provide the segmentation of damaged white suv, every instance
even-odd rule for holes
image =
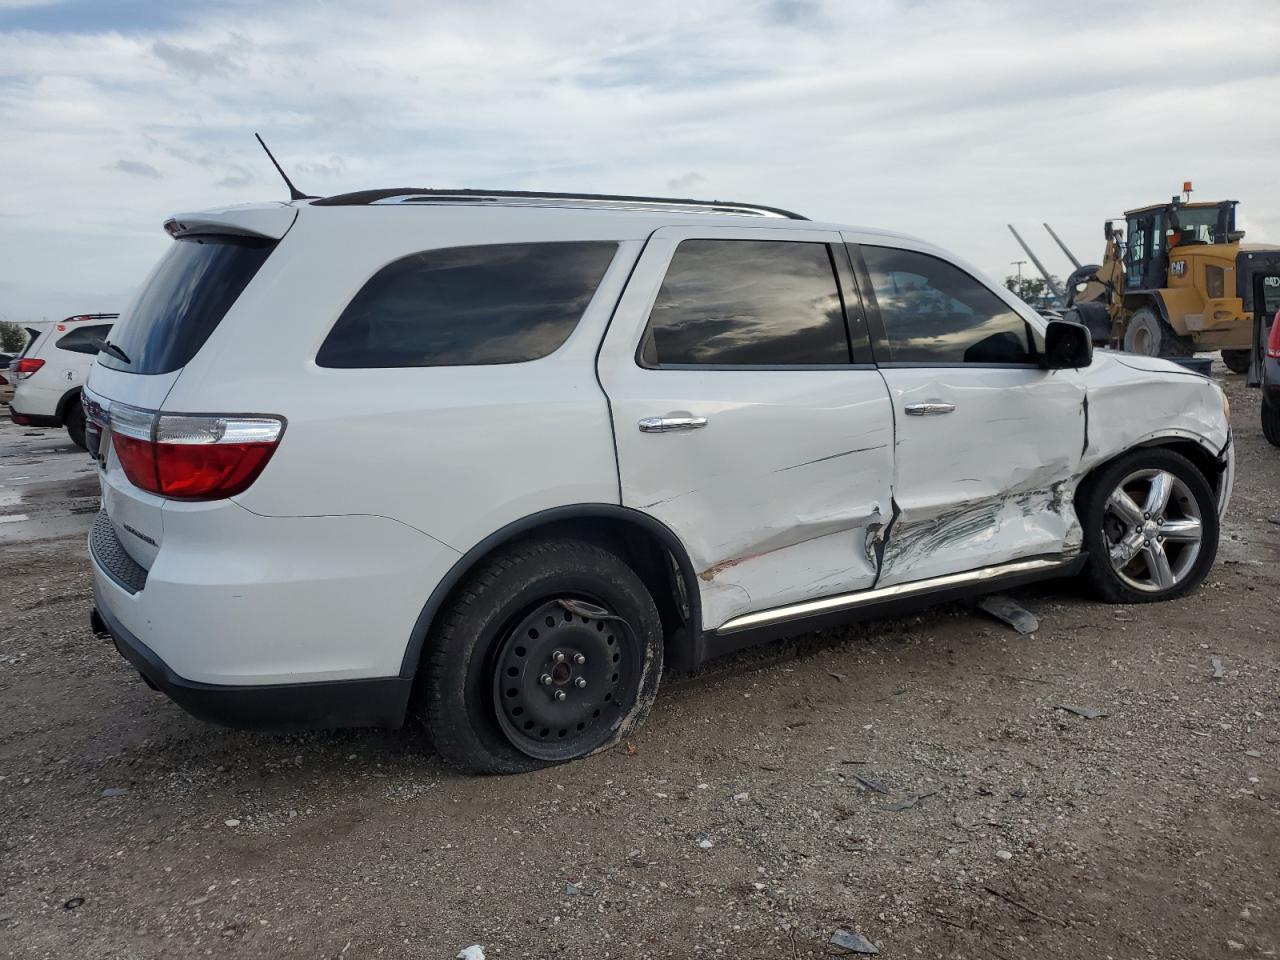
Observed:
[[[583,756],[616,742],[639,722],[654,698],[663,664],[685,669],[740,646],[850,618],[1043,578],[1083,574],[1104,601],[1171,600],[1199,585],[1212,564],[1234,469],[1224,394],[1210,381],[1163,360],[1092,350],[1084,327],[1044,320],[972,268],[932,245],[893,233],[816,223],[767,207],[640,198],[397,189],[179,215],[165,225],[174,243],[117,325],[84,393],[104,501],[90,540],[96,592],[95,623],[150,682],[197,716],[242,727],[397,725],[421,715],[445,759],[477,771],[513,772]]]

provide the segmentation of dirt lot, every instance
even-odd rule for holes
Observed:
[[[1029,638],[962,606],[820,634],[665,682],[653,715],[630,747],[547,772],[515,778],[467,779],[444,769],[416,730],[270,736],[219,730],[192,719],[155,692],[86,627],[91,591],[83,536],[96,505],[90,463],[54,430],[36,437],[6,422],[0,439],[0,957],[450,957],[474,942],[493,956],[819,958],[844,952],[827,943],[837,928],[862,932],[888,957],[1024,958],[1247,957],[1280,955],[1280,647],[1277,639],[1280,545],[1280,454],[1260,438],[1257,394],[1229,376],[1239,470],[1218,564],[1206,586],[1186,601],[1139,608],[1097,606],[1063,585],[1024,589],[1017,598],[1042,616],[1042,628]],[[1063,703],[1108,711],[1090,720],[1059,708]]]

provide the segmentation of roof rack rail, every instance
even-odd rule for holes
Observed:
[[[84,313],[69,316],[60,321],[64,323],[88,320],[107,319],[114,319],[119,317],[119,313]]]
[[[332,196],[313,201],[312,206],[340,206],[433,203],[467,203],[505,205],[588,207],[665,212],[706,213],[808,220],[804,216],[787,210],[755,204],[657,197],[501,190],[391,188],[360,191]]]

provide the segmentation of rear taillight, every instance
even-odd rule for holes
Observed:
[[[35,373],[42,368],[45,362],[43,359],[29,358],[20,358],[11,366],[11,370],[14,374],[16,379],[24,379]]]
[[[1266,349],[1267,357],[1274,359],[1280,359],[1280,310],[1273,319]]]
[[[109,420],[114,449],[123,470],[134,485],[157,495],[176,499],[211,500],[234,496],[248,488],[264,469],[278,445],[285,424],[276,417],[161,414],[117,404],[110,407]]]

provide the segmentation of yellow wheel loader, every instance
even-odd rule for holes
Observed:
[[[1152,356],[1185,357],[1197,352],[1221,350],[1225,364],[1236,373],[1247,372],[1257,311],[1264,308],[1270,288],[1280,285],[1280,247],[1241,243],[1244,233],[1236,229],[1236,201],[1193,203],[1174,195],[1170,202],[1127,211],[1123,229],[1108,221],[1105,226],[1106,247],[1102,265],[1081,266],[1067,279],[1065,304],[1093,331],[1094,339],[1131,352]],[[1192,184],[1183,185],[1188,198]]]

